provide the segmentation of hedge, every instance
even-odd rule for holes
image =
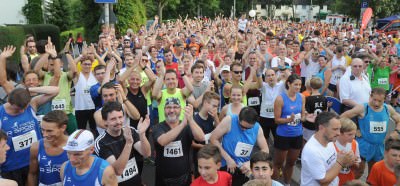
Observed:
[[[63,32],[62,31],[60,35],[61,47],[62,45],[63,47],[68,40],[70,32],[71,33],[73,34],[73,37],[76,42],[77,33],[81,33],[84,40],[85,40],[86,36],[85,38],[84,28],[82,27],[78,27],[80,28],[77,28],[69,30]]]
[[[44,24],[36,24],[32,25],[16,25],[4,26],[0,26],[0,49],[2,49],[8,45],[13,45],[17,47],[16,51],[10,60],[20,63],[20,57],[19,55],[20,51],[20,47],[24,44],[25,36],[28,34],[32,34],[35,38],[35,40],[47,40],[48,36],[50,36],[53,42],[56,46],[57,51],[60,51],[61,47],[60,42],[60,31],[58,27],[54,25]]]

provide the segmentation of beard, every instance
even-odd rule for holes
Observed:
[[[166,116],[165,121],[168,123],[174,123],[178,121],[179,121],[179,115],[171,114],[170,114]]]

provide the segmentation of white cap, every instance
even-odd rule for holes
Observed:
[[[83,151],[94,145],[94,138],[93,134],[90,131],[81,129],[74,132],[69,136],[66,146],[63,147],[64,150],[69,151]]]
[[[361,50],[360,48],[358,52],[366,52],[366,50],[362,48]]]
[[[223,68],[220,69],[220,73],[224,72],[222,71],[226,71],[230,72],[230,66],[229,65],[225,65],[221,67]]]

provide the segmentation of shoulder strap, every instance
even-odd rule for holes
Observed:
[[[353,152],[356,153],[356,151],[357,145],[356,146],[357,142],[356,144],[356,140],[353,139],[352,142],[352,147],[351,147]]]

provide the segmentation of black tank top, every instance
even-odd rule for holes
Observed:
[[[134,95],[129,89],[128,91],[127,98],[138,110],[140,114],[140,118],[141,117],[144,119],[147,113],[147,101],[144,95],[141,90],[141,88],[140,87],[137,95]],[[137,128],[137,127],[139,120],[134,120],[130,118],[130,125],[135,128]]]

